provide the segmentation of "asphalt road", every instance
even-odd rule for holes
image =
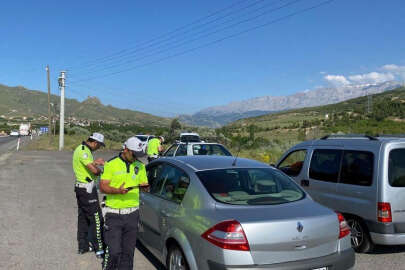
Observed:
[[[64,269],[68,270],[77,269],[84,269],[88,270],[101,269],[101,262],[92,254],[77,255],[76,225],[77,221],[77,208],[73,185],[73,175],[71,167],[71,161],[72,153],[66,152],[19,152],[0,155],[0,269],[45,269]],[[162,268],[155,258],[141,247],[136,250],[135,261],[135,269],[142,269],[149,270]]]
[[[76,230],[76,203],[73,188],[73,174],[71,168],[71,152],[31,152],[5,153],[0,150],[0,269],[12,270],[17,269],[84,269],[88,270],[101,269],[101,262],[92,254],[77,255]],[[356,254],[356,270],[405,269],[405,246],[397,246],[395,247],[378,247],[373,254]],[[148,252],[140,246],[136,251],[134,269],[163,269],[162,265]],[[96,154],[96,157],[108,158],[113,156],[113,153]]]
[[[16,148],[17,141],[17,137],[14,137],[9,136],[5,137],[0,137],[0,154],[10,150]]]

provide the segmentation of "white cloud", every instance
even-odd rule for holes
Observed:
[[[378,84],[390,81],[405,81],[405,66],[400,66],[393,64],[388,64],[381,67],[379,72],[373,72],[362,74],[357,74],[348,76],[340,75],[332,75],[328,74],[323,77],[327,82],[336,87],[343,86],[351,85],[368,84]]]
[[[320,71],[320,74],[323,75],[327,73],[328,72],[322,71]]]
[[[405,66],[400,66],[393,64],[383,65],[382,69],[394,75],[399,77],[403,80],[405,80]]]
[[[399,67],[400,69],[400,67],[394,64],[389,64],[385,65],[381,68],[388,71],[394,71],[398,69]]]
[[[345,76],[341,75],[328,75],[324,76],[325,81],[326,80],[330,83],[335,86],[344,86],[350,84],[350,83],[346,78]]]
[[[349,78],[352,83],[359,84],[366,84],[364,83],[372,84],[376,84],[394,80],[396,76],[392,75],[394,74],[388,73],[371,72],[371,73],[349,76]]]

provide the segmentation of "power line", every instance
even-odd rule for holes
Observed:
[[[157,43],[158,46],[154,49],[151,49],[152,48],[156,46],[146,47],[143,48],[146,49],[150,49],[151,53],[144,55],[141,54],[136,56],[133,60],[129,60],[127,58],[121,59],[117,59],[116,64],[113,60],[112,65],[97,69],[98,68],[86,72],[83,74],[87,74],[115,68],[121,66],[133,63],[137,61],[163,53],[170,50],[178,48],[201,39],[221,32],[235,27],[242,24],[258,19],[263,16],[276,11],[280,10],[303,0],[295,0],[283,5],[282,6],[265,11],[255,16],[246,19],[240,20],[232,24],[210,32],[207,32],[212,29],[207,29],[194,33],[190,37],[197,36],[196,38],[192,38],[187,40],[187,36],[184,38],[177,39],[170,43],[164,44],[166,43],[161,44]],[[263,8],[270,7],[276,4],[273,2],[254,10],[247,14],[254,13],[257,11],[263,10]],[[221,24],[226,24],[239,18],[234,18],[227,21]],[[136,52],[130,52],[127,56],[133,55]],[[206,31],[207,33],[198,37],[199,34],[205,33]],[[165,45],[169,45],[169,47],[165,48]],[[279,0],[277,1],[281,2],[284,0]],[[154,52],[157,49],[162,48],[163,48]],[[260,2],[264,0],[262,0],[256,2]],[[182,40],[186,40],[182,42]],[[146,50],[147,54],[148,50]]]
[[[143,67],[162,62],[169,59],[189,53],[205,47],[207,47],[219,43],[223,41],[246,33],[265,27],[298,15],[315,9],[328,4],[335,0],[327,0],[315,5],[293,12],[289,14],[270,21],[266,23],[255,26],[224,37],[215,40],[193,48],[177,53],[155,60],[139,65],[129,68],[121,70],[115,72],[107,73],[103,75],[96,76],[85,79],[81,79],[74,82],[79,82],[88,81],[103,77],[103,78],[130,71]]]
[[[145,46],[136,47],[132,49],[128,49],[127,52],[115,57],[110,57],[102,61],[92,63],[88,65],[83,66],[78,70],[89,68],[95,65],[103,64],[104,63],[113,62],[121,60],[125,60],[130,56],[143,51],[148,51],[149,49],[157,46],[158,48],[167,41],[173,40],[174,39],[179,40],[177,37],[194,31],[199,28],[201,28],[221,20],[238,13],[241,11],[248,9],[253,6],[265,0],[258,0],[248,5],[236,10],[230,12],[220,17],[214,19],[205,23],[196,26],[191,29],[184,31],[176,31],[177,34],[171,35],[167,38],[153,42]],[[264,7],[259,8],[254,11],[259,10]],[[275,3],[271,3],[271,5],[273,4]],[[224,22],[226,23],[230,21]],[[282,1],[284,0],[277,0]],[[180,39],[181,41],[181,36]]]
[[[194,25],[204,20],[212,17],[226,10],[245,2],[250,1],[248,0],[242,0],[228,6],[215,11],[205,16],[199,18],[192,22],[179,27],[164,34],[155,37],[149,40],[140,43],[135,46],[129,48],[123,49],[119,51],[103,57],[92,60],[85,62],[81,65],[77,65],[77,66],[81,66],[92,63],[93,62],[103,60],[107,58],[116,56],[126,52],[132,50],[142,44],[147,44],[154,41],[167,36]],[[76,66],[70,66],[69,69]]]

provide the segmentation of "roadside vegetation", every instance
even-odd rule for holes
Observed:
[[[405,134],[405,88],[400,88],[395,90],[373,95],[372,102],[368,106],[368,97],[362,97],[335,104],[287,111],[275,114],[269,114],[257,117],[243,119],[215,130],[219,139],[224,138],[223,142],[230,148],[233,154],[237,153],[240,145],[240,152],[239,156],[257,159],[267,163],[275,163],[286,150],[297,143],[331,134],[365,134],[374,136],[388,134]]]
[[[131,124],[113,124],[93,123],[88,127],[74,126],[67,126],[65,130],[65,150],[72,150],[83,140],[87,138],[92,132],[100,132],[104,134],[107,140],[106,145],[106,150],[119,150],[123,142],[129,137],[139,134],[152,134],[166,137],[166,148],[178,138],[180,131],[198,132],[205,141],[222,143],[235,155],[254,159],[269,163],[275,163],[286,150],[297,143],[331,134],[365,134],[375,136],[381,134],[405,134],[405,88],[400,88],[395,90],[372,96],[372,105],[369,106],[367,97],[362,97],[335,104],[317,107],[306,108],[265,115],[257,117],[243,119],[217,129],[198,127],[190,127],[182,125],[177,119],[173,119],[169,125],[147,127]],[[58,146],[58,137],[42,136],[25,148],[28,149],[56,150]]]
[[[137,134],[152,134],[158,136],[164,136],[166,141],[166,145],[169,145],[177,139],[180,133],[185,131],[196,132],[206,139],[208,137],[213,138],[215,135],[215,130],[210,128],[198,127],[190,127],[182,126],[178,120],[179,119],[173,119],[168,127],[162,126],[145,127],[131,124],[113,124],[93,123],[85,127],[81,126],[67,125],[65,128],[64,150],[74,150],[77,145],[87,138],[94,132],[100,132],[105,136],[106,144],[105,150],[120,150],[122,145],[128,138]],[[59,136],[47,135],[38,137],[26,146],[23,148],[26,150],[48,150],[50,151],[57,150],[59,146]],[[56,134],[59,133],[58,125],[56,125]]]

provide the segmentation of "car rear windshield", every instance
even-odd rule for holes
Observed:
[[[138,139],[144,142],[147,141],[147,136],[136,136]]]
[[[273,205],[286,203],[296,201],[304,198],[305,194],[291,179],[279,171],[268,168],[240,168],[236,169],[221,169],[202,171],[196,173],[207,190],[214,199],[223,203],[241,205]]]
[[[231,153],[225,149],[222,145],[212,144],[197,144],[193,145],[193,155],[214,155],[227,156],[231,156]]]
[[[388,176],[390,185],[394,187],[405,187],[405,149],[400,148],[402,149],[395,149],[390,151],[389,157]]]
[[[180,137],[180,141],[183,142],[199,142],[201,141],[199,136],[195,135],[183,135]]]

